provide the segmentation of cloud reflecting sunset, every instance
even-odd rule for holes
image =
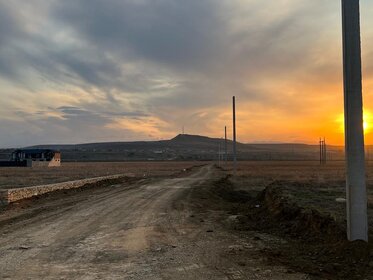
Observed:
[[[149,140],[169,138],[179,133],[184,125],[187,133],[222,137],[224,126],[231,127],[231,95],[237,96],[238,140],[242,142],[300,142],[317,144],[319,136],[325,136],[330,144],[342,145],[344,141],[341,119],[343,112],[341,33],[341,12],[340,1],[317,0],[313,1],[201,0],[179,1],[175,0],[145,1],[122,0],[12,1],[0,0],[0,93],[2,100],[0,107],[0,147],[19,146],[46,143],[73,143],[105,141]],[[373,19],[369,16],[373,11],[373,4],[366,0],[361,2],[364,91],[366,143],[373,144],[373,52]]]

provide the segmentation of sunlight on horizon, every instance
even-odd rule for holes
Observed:
[[[370,111],[366,110],[365,110],[363,114],[363,122],[364,134],[365,136],[372,131],[371,130],[371,129],[373,121],[373,115]],[[344,115],[343,113],[338,116],[337,121],[339,124],[339,132],[340,132],[344,133]]]

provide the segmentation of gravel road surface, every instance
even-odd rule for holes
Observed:
[[[285,267],[272,267],[267,265],[257,252],[264,246],[257,238],[242,237],[226,230],[215,222],[218,212],[209,212],[193,213],[192,191],[198,191],[198,186],[220,176],[218,171],[212,166],[205,166],[187,174],[183,177],[139,180],[130,184],[114,184],[101,189],[86,190],[79,193],[59,198],[41,198],[26,206],[14,207],[0,213],[0,279],[184,279],[308,279],[306,275],[287,272]],[[260,241],[271,237],[261,236]]]

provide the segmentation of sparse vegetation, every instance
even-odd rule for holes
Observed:
[[[170,175],[196,165],[196,162],[189,162],[81,162],[75,163],[71,162],[67,163],[63,163],[61,167],[55,168],[0,168],[0,188],[11,188],[24,187],[62,182],[81,179],[110,175],[121,174],[132,174],[138,177],[161,176]]]

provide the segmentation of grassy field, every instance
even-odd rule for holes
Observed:
[[[0,168],[0,189],[24,187],[62,182],[81,179],[118,174],[131,174],[137,176],[167,176],[191,167],[197,165],[207,164],[206,163],[196,162],[189,162],[100,162],[68,163],[63,163],[61,167],[55,168]]]

